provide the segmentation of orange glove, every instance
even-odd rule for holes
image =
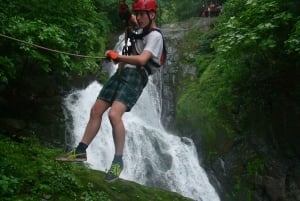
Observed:
[[[119,54],[116,52],[112,50],[110,50],[106,51],[106,54],[105,54],[107,58],[108,58],[114,61],[115,62],[119,61],[118,60]]]

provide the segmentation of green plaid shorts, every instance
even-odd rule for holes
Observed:
[[[136,103],[148,81],[148,76],[144,69],[129,68],[123,67],[120,72],[118,71],[105,83],[103,87],[98,96],[98,99],[101,99],[112,104],[115,100],[119,101],[123,103],[127,106],[127,112],[131,110],[131,109]]]

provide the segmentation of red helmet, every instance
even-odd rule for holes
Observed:
[[[157,10],[157,5],[156,0],[134,0],[133,7],[132,11],[152,11],[156,12]]]

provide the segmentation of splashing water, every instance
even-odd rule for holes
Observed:
[[[123,179],[134,181],[141,184],[163,188],[172,191],[177,192],[187,197],[200,201],[220,201],[219,197],[210,183],[206,174],[202,167],[200,166],[196,149],[192,140],[188,138],[175,136],[165,131],[160,121],[161,109],[161,99],[159,89],[153,82],[151,78],[137,103],[133,108],[131,112],[124,114],[123,119],[126,131],[126,139],[124,151],[124,169],[120,176]],[[80,141],[89,118],[90,109],[95,101],[102,85],[95,81],[89,85],[86,89],[75,91],[65,98],[65,106],[72,121],[69,126],[72,139],[70,146],[76,146]],[[112,130],[106,112],[103,117],[102,124],[98,134],[90,145],[87,151],[88,159],[87,163],[94,169],[105,171],[110,167],[114,154],[114,145],[112,135]]]

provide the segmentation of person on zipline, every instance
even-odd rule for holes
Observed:
[[[125,140],[125,130],[122,117],[125,112],[129,112],[136,103],[148,81],[148,76],[153,73],[152,69],[162,65],[163,61],[163,38],[160,31],[152,31],[157,29],[155,21],[157,9],[157,5],[156,0],[134,0],[132,8],[141,33],[139,34],[128,34],[135,36],[132,42],[131,55],[121,55],[112,50],[106,51],[105,56],[115,63],[118,63],[118,69],[114,75],[105,83],[90,111],[90,117],[83,136],[77,147],[73,149],[68,153],[55,159],[59,161],[86,161],[87,157],[86,150],[100,129],[103,113],[110,108],[108,115],[112,127],[112,131],[115,147],[115,154],[110,168],[105,177],[105,181],[111,182],[119,178],[120,173],[123,169],[123,161],[122,157]],[[126,16],[128,20],[132,21],[134,19],[130,13],[122,16]]]

